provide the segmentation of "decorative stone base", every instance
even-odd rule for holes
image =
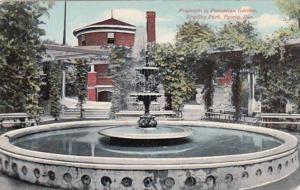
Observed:
[[[68,155],[54,154],[32,151],[19,148],[10,143],[14,140],[13,139],[34,133],[64,129],[97,126],[108,126],[133,125],[135,121],[126,122],[122,121],[83,121],[77,122],[58,123],[12,131],[5,134],[0,137],[0,170],[5,174],[30,183],[51,187],[66,189],[113,190],[143,189],[148,190],[162,189],[167,190],[197,190],[201,189],[206,190],[228,190],[249,189],[277,181],[286,177],[295,171],[299,166],[297,144],[297,139],[293,136],[279,131],[258,127],[234,124],[230,124],[211,122],[167,121],[161,121],[161,124],[168,125],[207,126],[207,127],[226,128],[254,132],[275,137],[282,140],[283,144],[273,149],[246,154],[205,157],[181,158],[128,158],[73,156]]]
[[[141,116],[138,122],[138,126],[142,128],[153,128],[157,127],[157,121],[156,121],[154,116],[148,115],[144,115],[142,116]]]
[[[200,189],[207,190],[211,189],[218,190],[230,190],[245,189],[273,182],[288,176],[298,168],[298,160],[297,151],[285,157],[270,161],[254,164],[216,168],[196,168],[192,169],[160,170],[131,171],[123,170],[96,169],[90,168],[83,168],[68,166],[64,166],[53,164],[43,164],[36,162],[32,162],[20,160],[0,153],[0,165],[1,171],[7,175],[35,184],[51,187],[66,189],[108,189],[116,190],[129,189],[165,189],[184,190],[191,189],[196,190]]]

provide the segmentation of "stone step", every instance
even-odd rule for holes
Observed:
[[[110,110],[108,109],[92,109],[88,108],[90,109],[84,109],[83,114],[83,118],[86,119],[108,119],[109,117]],[[78,108],[72,108],[68,109],[65,109],[61,116],[62,119],[79,119],[80,117],[80,109]]]

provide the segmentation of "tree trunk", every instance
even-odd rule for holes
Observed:
[[[167,93],[165,95],[166,99],[165,110],[172,110],[172,95]]]
[[[203,99],[205,103],[205,107],[207,111],[213,105],[214,89],[213,81],[214,77],[214,62],[209,62],[209,63],[205,65],[205,73],[206,75]]]
[[[233,81],[232,86],[232,105],[233,105],[235,109],[235,113],[234,116],[235,120],[239,120],[240,116],[241,98],[241,82],[240,75],[241,63],[239,62],[237,62],[232,64],[232,77]]]

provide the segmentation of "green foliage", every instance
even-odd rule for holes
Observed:
[[[300,1],[298,0],[277,0],[277,4],[280,10],[291,18],[297,20],[299,25],[300,25],[299,19],[300,21]]]
[[[175,47],[169,44],[163,45],[157,45],[154,49],[154,53],[155,64],[159,67],[162,78],[162,83],[164,87],[165,92],[168,99],[167,106],[172,109],[177,110],[182,106],[185,101],[189,100],[195,91],[195,86],[194,84],[187,75],[187,74],[183,68],[184,66],[184,57],[176,51]]]
[[[39,105],[40,77],[40,71],[38,63],[40,61],[43,50],[40,40],[40,36],[44,35],[44,30],[38,27],[43,23],[38,19],[48,10],[44,7],[41,7],[38,2],[20,1],[14,1],[10,2],[8,1],[0,4],[0,50],[1,48],[0,57],[0,93],[2,108],[4,112],[26,112],[36,116],[42,111]]]
[[[66,96],[70,97],[75,96],[76,96],[76,67],[73,65],[68,65],[65,67],[66,75]]]
[[[256,91],[259,93],[262,104],[262,110],[265,112],[285,112],[285,105],[288,101],[292,102],[297,105],[299,105],[299,97],[298,90],[300,83],[300,71],[297,65],[298,64],[296,59],[286,60],[285,55],[285,48],[281,47],[286,43],[287,40],[300,37],[300,33],[298,28],[293,25],[286,28],[282,28],[275,32],[265,43],[265,48],[260,52],[263,56],[261,63],[257,65],[256,70],[257,76],[258,74]]]
[[[60,85],[61,87],[61,77],[60,73],[61,63],[58,61],[54,61],[56,62],[52,62],[50,66],[50,76],[49,80],[50,88],[49,98],[50,110],[50,115],[56,119],[54,120],[58,120],[60,115],[61,106],[60,104],[61,90]]]
[[[180,25],[178,31],[176,35],[176,47],[178,47],[182,53],[184,53],[186,59],[190,58],[194,60],[194,64],[201,56],[206,55],[210,53],[215,49],[215,45],[216,41],[215,42],[216,35],[214,31],[207,25],[204,25],[197,22],[193,22],[192,21],[188,22],[183,23],[185,24]]]
[[[87,81],[88,65],[86,64],[86,60],[80,59],[76,59],[76,83],[75,85],[78,102],[77,106],[80,108],[80,117],[83,118],[83,104],[85,103],[87,95]]]
[[[203,97],[205,104],[206,110],[213,105],[214,88],[213,83],[214,76],[215,62],[210,60],[211,53],[217,49],[216,36],[216,32],[207,25],[204,25],[197,22],[187,22],[180,26],[179,25],[179,30],[176,35],[176,49],[177,53],[180,58],[181,68],[185,73],[185,77],[187,77],[187,81],[194,83],[201,78],[201,79],[204,84]],[[197,73],[198,70],[202,71]],[[193,95],[196,92],[192,92]]]
[[[112,47],[111,48],[111,58],[110,58],[112,66],[111,68],[112,72],[112,76],[113,90],[111,104],[112,102],[111,109],[111,114],[110,116],[112,119],[115,118],[115,114],[121,110],[122,109],[126,109],[126,99],[131,91],[134,89],[134,75],[130,74],[132,73],[133,64],[134,64],[131,57],[132,52],[131,49],[130,49],[126,47],[114,46]]]
[[[258,35],[252,23],[246,20],[242,21],[232,22],[230,22],[224,25],[219,32],[217,36],[217,45],[218,49],[229,50],[242,50],[245,54],[249,55],[253,54],[253,51],[255,51],[259,42]]]
[[[295,103],[296,105],[300,105],[299,100],[299,87],[300,77],[299,68],[294,60],[285,60],[286,53],[283,47],[287,40],[300,37],[299,27],[293,25],[280,29],[264,41],[260,38],[254,26],[250,21],[245,20],[243,21],[231,22],[227,23],[216,33],[206,25],[202,25],[195,22],[187,22],[180,26],[176,38],[176,45],[170,57],[175,58],[175,54],[180,56],[176,58],[185,64],[183,67],[177,68],[183,70],[191,81],[196,81],[199,77],[204,84],[203,97],[207,110],[212,104],[214,90],[212,83],[215,68],[231,68],[232,72],[232,104],[236,110],[235,116],[238,120],[242,99],[241,89],[242,85],[241,76],[241,71],[249,70],[258,74],[257,91],[263,104],[263,111],[272,112],[282,112],[284,107],[283,105],[288,101]],[[223,51],[234,50],[224,54],[219,54],[215,52],[219,50]],[[293,3],[299,4],[299,1],[293,1]],[[297,4],[293,8],[298,9]],[[221,64],[217,63],[222,60]],[[171,61],[176,63],[176,60]]]

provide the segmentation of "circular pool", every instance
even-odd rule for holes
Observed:
[[[273,182],[288,176],[298,168],[297,139],[291,135],[280,131],[258,127],[234,124],[196,121],[159,121],[159,130],[168,131],[170,127],[182,129],[189,129],[193,132],[186,138],[153,140],[153,139],[140,140],[116,139],[97,134],[99,131],[118,126],[119,132],[123,130],[127,131],[134,127],[136,121],[78,121],[45,125],[8,132],[0,137],[0,168],[3,173],[31,183],[52,187],[67,189],[176,189],[219,189],[224,190],[247,189]],[[155,130],[150,132],[155,134]]]

